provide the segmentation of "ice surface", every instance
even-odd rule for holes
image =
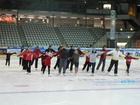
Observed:
[[[66,75],[66,76],[61,75],[57,76],[58,71],[53,69],[53,67],[56,61],[56,57],[52,59],[51,72],[51,77],[48,77],[47,72],[42,76],[40,69],[41,67],[41,62],[39,59],[39,65],[38,70],[35,70],[34,65],[32,67],[32,71],[31,75],[26,75],[26,71],[22,71],[22,67],[18,65],[18,59],[16,56],[12,56],[11,59],[11,63],[10,67],[6,66],[5,65],[5,57],[1,56],[0,59],[0,105],[139,105],[140,103],[140,69],[139,64],[140,66],[140,61],[138,60],[133,60],[130,69],[130,76],[127,76],[125,72],[126,68],[125,61],[125,59],[120,59],[119,61],[118,76],[114,76],[114,70],[113,68],[109,75],[105,75],[107,70],[110,63],[110,59],[107,59],[106,63],[105,72],[105,73],[102,73],[100,69],[93,77],[90,72],[88,74],[86,71],[82,72],[82,68],[86,58],[82,57],[80,59],[79,71],[76,77],[73,70],[71,74],[68,68]],[[97,61],[96,66],[97,64],[99,59],[97,59]]]

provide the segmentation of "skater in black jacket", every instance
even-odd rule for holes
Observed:
[[[10,51],[7,52],[9,53],[3,53],[6,54],[6,61],[5,65],[9,64],[7,65],[10,66],[10,59],[12,54],[17,54],[14,52],[15,53],[10,53]]]
[[[49,51],[50,53],[50,51],[55,53],[56,51],[52,49],[52,46],[51,45],[48,47],[49,48],[44,51],[48,53]]]
[[[67,70],[69,67],[70,62],[71,63],[70,68],[70,72],[72,72],[73,68],[74,59],[72,57],[74,54],[74,50],[75,52],[73,44],[70,48],[68,57],[69,59],[67,61]],[[70,60],[70,58],[71,58],[71,59]]]
[[[22,57],[19,57],[19,65],[21,65],[23,61]],[[24,50],[24,46],[22,46],[20,52],[21,54]]]

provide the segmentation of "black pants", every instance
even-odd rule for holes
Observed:
[[[42,70],[43,74],[44,74],[47,66],[45,65],[43,65]],[[50,66],[48,66],[48,76],[50,73]]]
[[[92,69],[92,73],[94,73],[96,64],[95,62],[93,63],[91,63]]]
[[[129,73],[130,64],[126,64],[127,68],[126,72]]]
[[[19,65],[23,64],[21,63],[23,62],[21,57],[19,57]]]
[[[27,72],[30,73],[31,73],[31,69],[32,61],[28,60],[27,59],[26,64]]]
[[[75,68],[75,73],[77,73],[78,72],[79,62],[74,62]]]
[[[27,70],[27,61],[23,59],[22,58],[22,62],[23,70]]]
[[[78,68],[79,66],[79,62],[74,62],[75,68]]]
[[[69,68],[69,64],[71,63],[70,67],[70,71],[72,71],[74,62],[74,59],[69,59],[71,60],[67,60],[67,68]]]
[[[45,66],[43,62],[42,63],[41,71],[43,71],[43,67]]]
[[[57,66],[59,68],[60,59],[58,57],[55,65],[54,68],[55,70]]]
[[[6,59],[6,61],[5,65],[9,64],[7,65],[10,66],[10,59]]]
[[[33,58],[32,62],[32,66],[33,64],[35,59],[35,68],[38,68],[38,58],[36,59]]]
[[[113,66],[114,65],[115,65],[114,74],[117,74],[118,72],[118,60],[111,60],[110,67],[109,65],[108,72],[110,72]]]
[[[102,71],[104,71],[105,64],[106,60],[104,59],[100,59],[98,65],[96,69],[98,70],[100,67],[101,63],[103,63],[102,67]]]
[[[90,65],[91,67],[91,63],[87,61],[86,60],[82,70],[84,70],[87,66],[87,73],[89,70]]]

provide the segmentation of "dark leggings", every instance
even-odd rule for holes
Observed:
[[[92,73],[94,73],[96,64],[95,62],[93,63],[91,63],[92,69]]]
[[[36,59],[33,58],[32,62],[32,66],[33,64],[35,59],[35,68],[38,68],[38,58]]]
[[[23,64],[22,63],[22,59],[23,58],[19,57],[19,65]]]
[[[7,65],[10,66],[10,59],[6,59],[6,61],[5,65],[9,64]]]
[[[126,72],[129,73],[130,64],[126,64],[127,68]]]
[[[91,67],[91,63],[87,61],[86,61],[82,70],[84,70],[86,67],[87,65],[87,73],[89,70],[90,65]]]
[[[32,61],[31,60],[27,60],[26,63],[27,72],[30,73],[31,73],[31,69]]]
[[[60,60],[61,59],[57,58],[57,61],[54,67],[55,70],[57,66],[59,69],[59,64]]]
[[[101,63],[103,63],[102,67],[102,71],[104,71],[105,65],[106,60],[104,59],[100,59],[97,67],[97,71],[100,67]]]
[[[42,70],[43,74],[44,74],[47,66],[45,65],[43,65]],[[50,74],[50,66],[48,66],[48,74]]]

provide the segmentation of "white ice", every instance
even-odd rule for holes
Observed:
[[[91,76],[91,72],[87,73],[86,70],[83,73],[82,70],[81,70],[85,61],[84,57],[80,58],[79,72],[78,73],[76,77],[74,74],[74,70],[72,74],[68,69],[66,75],[66,76],[61,75],[57,76],[58,71],[53,69],[54,63],[55,65],[56,58],[52,58],[51,73],[51,77],[48,77],[47,72],[42,77],[40,69],[41,67],[41,62],[39,59],[39,65],[38,70],[35,70],[34,65],[32,67],[32,71],[31,75],[26,75],[26,71],[22,71],[22,67],[18,65],[18,59],[16,56],[12,56],[11,59],[11,63],[10,67],[6,66],[5,65],[5,57],[1,55],[0,60],[0,105],[140,105],[140,70],[140,61],[138,60],[133,60],[130,69],[130,76],[127,76],[125,72],[126,69],[125,60],[120,58],[119,62],[118,75],[119,76],[114,76],[114,70],[113,68],[110,74],[111,75],[106,75],[106,72],[105,73],[101,73],[101,69],[93,76]],[[105,71],[108,71],[107,70],[110,63],[110,59],[107,59],[106,64]],[[99,59],[97,59],[97,61],[96,66],[97,64]]]

